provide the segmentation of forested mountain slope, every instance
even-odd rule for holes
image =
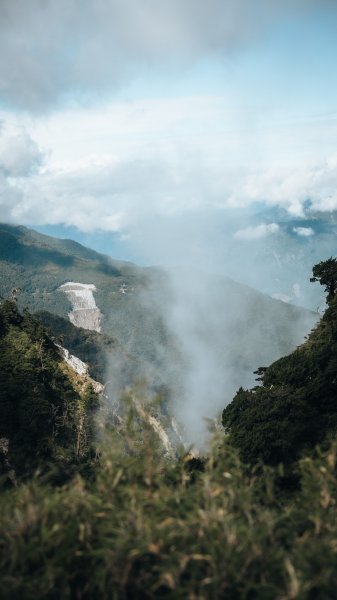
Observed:
[[[95,409],[98,405],[98,398],[94,391],[89,378],[80,376],[67,366],[59,351],[50,338],[41,323],[27,311],[20,314],[14,301],[5,301],[0,306],[0,465],[1,473],[13,481],[31,475],[38,467],[45,471],[48,466],[52,466],[56,477],[61,480],[76,471],[88,468],[93,454],[94,422],[93,417]]]
[[[312,280],[317,281],[326,286],[328,307],[319,324],[311,333],[306,341],[291,354],[281,358],[266,368],[260,368],[257,373],[262,384],[249,390],[240,389],[231,404],[223,410],[223,424],[229,433],[231,442],[240,449],[243,460],[250,462],[262,461],[271,464],[290,464],[297,460],[300,455],[313,449],[316,444],[326,445],[336,438],[337,426],[337,259],[330,259],[314,267]]]
[[[13,288],[21,288],[17,303],[21,309],[27,307],[33,312],[45,311],[67,320],[72,308],[68,295],[59,287],[70,281],[95,286],[94,300],[101,315],[101,333],[107,337],[95,336],[95,342],[101,349],[94,359],[96,372],[110,380],[116,376],[117,353],[121,358],[122,365],[126,365],[127,378],[137,378],[143,374],[153,379],[156,385],[171,385],[173,372],[175,381],[181,377],[185,367],[184,344],[181,340],[179,326],[172,330],[172,314],[192,301],[192,310],[199,298],[192,285],[190,290],[188,280],[197,281],[201,290],[206,290],[209,297],[199,316],[196,312],[194,327],[200,330],[198,336],[214,347],[220,362],[226,366],[234,386],[239,385],[244,373],[249,378],[257,363],[266,364],[297,346],[318,318],[309,311],[288,305],[228,279],[201,273],[192,273],[191,277],[182,277],[186,290],[174,285],[173,280],[165,271],[155,268],[143,268],[130,264],[116,261],[70,240],[60,240],[43,235],[26,228],[1,224],[0,229],[0,294],[6,298],[10,297]],[[106,368],[96,359],[108,349],[108,355],[113,346],[115,350]],[[61,332],[61,322],[45,317],[58,336]],[[69,327],[64,334],[71,338]],[[118,373],[123,369],[118,365]]]
[[[127,352],[124,346],[117,340],[111,336],[82,328],[77,327],[66,318],[44,311],[40,311],[35,313],[40,322],[46,327],[53,339],[64,346],[73,354],[78,357],[88,365],[90,375],[94,379],[100,382],[105,382],[109,363],[112,361],[118,361],[121,366],[120,378],[125,382],[130,381],[137,372],[141,376],[141,361]]]
[[[337,264],[333,284],[316,270],[317,278],[328,287],[329,309],[307,342],[291,354],[258,373],[263,379],[263,387],[240,393],[223,415],[230,437],[217,430],[203,459],[194,459],[188,454],[164,453],[155,427],[141,404],[140,390],[135,388],[126,404],[125,419],[97,440],[99,453],[94,459],[92,446],[93,416],[97,400],[83,380],[71,374],[42,325],[26,311],[21,316],[14,300],[0,304],[0,354],[1,466],[6,489],[0,496],[0,595],[4,598],[105,598],[114,600],[195,598],[273,600],[280,598],[324,599],[336,597],[336,535],[337,511],[336,442],[329,443],[336,433],[336,397]],[[259,460],[292,462],[310,448],[312,456],[296,462],[297,485],[287,489],[280,467],[253,466],[239,461],[233,442],[250,463]],[[79,347],[94,344],[96,334],[80,331]],[[322,440],[327,452],[312,452],[313,443]],[[67,339],[77,340],[71,323]],[[36,466],[40,469],[40,477],[33,473]]]

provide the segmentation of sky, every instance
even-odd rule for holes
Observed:
[[[333,0],[284,0],[160,0],[0,0],[0,220],[31,227],[61,237],[70,237],[121,259],[132,260],[141,264],[193,264],[225,273],[287,300],[307,302],[298,291],[300,285],[298,272],[288,281],[268,287],[258,265],[262,255],[274,255],[269,272],[288,256],[289,245],[303,257],[303,243],[313,252],[314,240],[322,240],[312,220],[318,214],[326,222],[337,208],[337,79],[334,68],[337,51],[337,6]],[[322,259],[334,252],[332,235],[322,250]]]

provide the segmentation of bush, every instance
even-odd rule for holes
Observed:
[[[143,445],[136,444],[134,453],[124,451],[133,444],[130,431],[113,431],[102,452],[100,470],[94,483],[88,484],[79,476],[61,488],[46,486],[37,479],[5,493],[0,500],[0,594],[2,598],[100,598],[105,599],[169,598],[228,599],[335,598],[337,575],[335,568],[337,529],[335,448],[300,463],[301,490],[295,495],[280,496],[276,483],[281,471],[277,469],[250,470],[242,464],[233,450],[216,436],[203,470],[191,472],[189,455],[181,456],[178,461],[161,458],[150,431],[144,428]]]

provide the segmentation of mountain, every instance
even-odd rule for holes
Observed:
[[[150,275],[156,270],[142,269],[129,263],[121,263],[70,240],[60,240],[40,234],[24,227],[15,227],[7,225],[0,225],[0,294],[6,298],[10,297],[12,288],[21,288],[17,304],[22,308],[26,307],[34,312],[45,311],[67,319],[72,310],[71,295],[61,286],[70,282],[93,286],[95,302],[102,314],[102,324],[100,328],[103,333],[117,337],[124,347],[131,347],[138,356],[153,358],[151,349],[147,345],[147,336],[142,335],[145,327],[150,335],[153,327],[156,331],[156,336],[164,335],[164,328],[159,316],[152,306],[151,315],[148,309],[143,307],[141,301],[141,292],[150,286]]]
[[[84,418],[91,410],[90,403],[83,407],[69,377],[64,377],[64,363],[39,323],[27,313],[19,315],[15,301],[6,301],[0,307],[1,442],[0,455],[8,476],[7,487],[0,497],[0,596],[5,599],[105,598],[111,600],[198,598],[264,599],[287,598],[329,599],[336,597],[337,482],[336,473],[336,443],[296,463],[296,485],[285,487],[284,471],[280,466],[251,468],[240,460],[222,430],[215,431],[207,454],[199,460],[186,453],[173,460],[168,439],[156,420],[144,410],[137,390],[131,411],[119,428],[115,427],[98,444],[98,455],[79,462],[76,451],[78,434],[88,432]],[[325,318],[304,347],[272,367],[263,383],[270,396],[249,424],[246,419],[247,405],[236,405],[236,413],[244,419],[241,440],[248,448],[251,441],[265,439],[265,448],[284,442],[287,426],[293,432],[306,419],[311,421],[311,431],[316,432],[336,414],[336,403],[330,391],[336,390],[336,310],[333,306],[332,322]],[[40,465],[40,473],[24,481],[18,476],[26,461]],[[280,394],[284,386],[282,413],[270,393],[272,379]],[[13,404],[14,412],[3,402],[6,392]],[[316,402],[323,409],[321,414],[311,411]],[[324,377],[329,397],[322,396]],[[50,461],[53,468],[50,474],[44,461]],[[330,432],[337,426],[335,417],[330,424]],[[165,455],[159,447],[159,439],[166,448]],[[287,400],[290,393],[295,411]],[[248,401],[254,406],[253,391]],[[288,448],[290,455],[295,449],[291,443]]]
[[[115,396],[135,379],[146,378],[154,390],[166,389],[166,394],[175,396],[181,403],[197,392],[187,389],[185,380],[187,371],[192,379],[216,362],[217,370],[226,372],[226,382],[221,381],[219,395],[229,399],[240,384],[249,385],[254,370],[293,350],[303,339],[317,321],[317,315],[309,311],[286,304],[232,280],[196,271],[167,273],[159,268],[142,268],[133,264],[114,260],[69,240],[62,240],[43,235],[27,228],[1,224],[0,229],[0,295],[10,299],[13,289],[20,288],[18,306],[39,314],[54,337],[63,336],[70,351],[89,363],[92,374],[107,385],[108,392]],[[207,396],[216,378],[212,373],[205,373],[204,381],[211,381]],[[211,407],[205,406],[205,415]]]
[[[37,311],[35,314],[54,340],[62,345],[74,355],[80,359],[88,365],[89,374],[94,380],[105,383],[108,366],[110,362],[117,362],[121,363],[120,381],[124,381],[126,385],[137,372],[141,373],[141,361],[127,353],[124,346],[118,342],[116,338],[74,325],[68,318],[61,317],[46,311]]]
[[[326,213],[315,212],[308,207],[305,216],[294,218],[283,208],[272,206],[261,210],[251,217],[250,225],[257,226],[274,224],[277,229],[274,235],[268,235],[260,240],[246,241],[238,240],[230,250],[230,262],[235,263],[235,256],[240,256],[245,265],[245,278],[246,282],[255,286],[272,296],[301,306],[305,306],[323,312],[325,307],[324,297],[319,287],[311,286],[309,280],[312,266],[322,260],[326,260],[335,253],[337,228],[336,221],[336,212]]]
[[[54,479],[61,481],[77,472],[88,472],[94,457],[93,441],[94,437],[94,412],[98,405],[98,397],[94,390],[94,383],[86,374],[84,369],[80,373],[72,367],[74,359],[67,353],[65,362],[63,349],[55,345],[40,322],[27,311],[22,314],[18,311],[15,301],[6,300],[0,304],[0,473],[14,484],[21,478],[29,477],[39,467],[44,473],[48,467],[52,467]]]
[[[313,268],[318,280],[326,286],[328,306],[319,324],[311,333],[306,341],[289,355],[281,358],[267,368],[258,370],[260,385],[248,390],[240,389],[233,400],[223,411],[223,424],[230,435],[231,442],[240,449],[242,458],[246,462],[254,463],[260,460],[265,463],[274,465],[281,462],[285,465],[291,465],[302,455],[311,451],[318,444],[325,448],[336,438],[337,430],[337,298],[336,294],[337,278],[337,259],[330,259]]]
[[[257,370],[262,384],[249,391],[240,389],[232,404],[224,411],[224,424],[230,435],[215,430],[207,454],[197,460],[188,453],[177,456],[161,420],[149,412],[139,384],[124,395],[126,419],[121,419],[99,439],[94,421],[98,400],[84,365],[53,340],[39,320],[26,309],[20,314],[15,299],[0,301],[0,483],[6,487],[0,498],[0,594],[4,598],[109,598],[119,599],[150,598],[288,598],[334,598],[336,589],[337,483],[336,475],[337,379],[337,259],[314,268],[314,278],[327,287],[329,307],[321,321],[304,344],[269,367]],[[79,328],[62,317],[42,312],[48,326],[91,360],[94,369],[99,369],[102,338],[105,351],[119,353],[122,349],[104,333]],[[251,311],[244,315],[241,322],[262,325],[258,304],[253,304],[254,291],[229,281],[226,288],[232,303]],[[287,305],[256,295],[270,312],[272,332],[280,307]],[[257,469],[240,460],[233,446],[237,446],[246,461],[253,463],[262,459],[272,465],[283,459],[286,469],[260,464]],[[213,290],[212,309],[218,323],[221,298]],[[236,347],[252,340],[242,328],[237,334]],[[300,461],[296,460],[320,441],[324,448]],[[203,326],[211,324],[199,305],[200,335],[204,336]],[[295,461],[295,483],[290,487],[287,466]],[[266,323],[258,341],[268,347],[268,327]],[[226,315],[232,322],[234,336],[238,311]],[[285,312],[292,320],[302,312]],[[259,358],[260,350],[253,346],[250,352]],[[200,274],[202,287],[207,283],[207,276]],[[181,326],[191,310],[188,305]]]

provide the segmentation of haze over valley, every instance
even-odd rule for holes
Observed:
[[[118,262],[74,242],[44,236],[26,228],[1,225],[0,262],[1,267],[0,292],[3,297],[10,297],[12,289],[20,287],[18,302],[21,307],[42,315],[44,322],[59,336],[65,335],[64,328],[51,315],[69,320],[73,326],[110,336],[111,342],[110,352],[102,338],[102,360],[97,377],[107,388],[112,405],[118,404],[123,391],[139,380],[145,380],[150,393],[164,388],[168,394],[167,407],[183,429],[186,443],[203,446],[207,433],[206,418],[215,418],[240,385],[249,385],[253,383],[257,367],[266,365],[297,347],[317,321],[318,315],[308,310],[294,307],[269,297],[247,286],[199,269],[176,269],[173,273],[157,268],[142,268],[130,263]],[[66,348],[76,355],[74,347]]]
[[[80,0],[0,0],[0,549],[0,598],[98,600],[223,600],[324,600],[336,597],[337,481],[337,151],[337,3],[330,0]]]

